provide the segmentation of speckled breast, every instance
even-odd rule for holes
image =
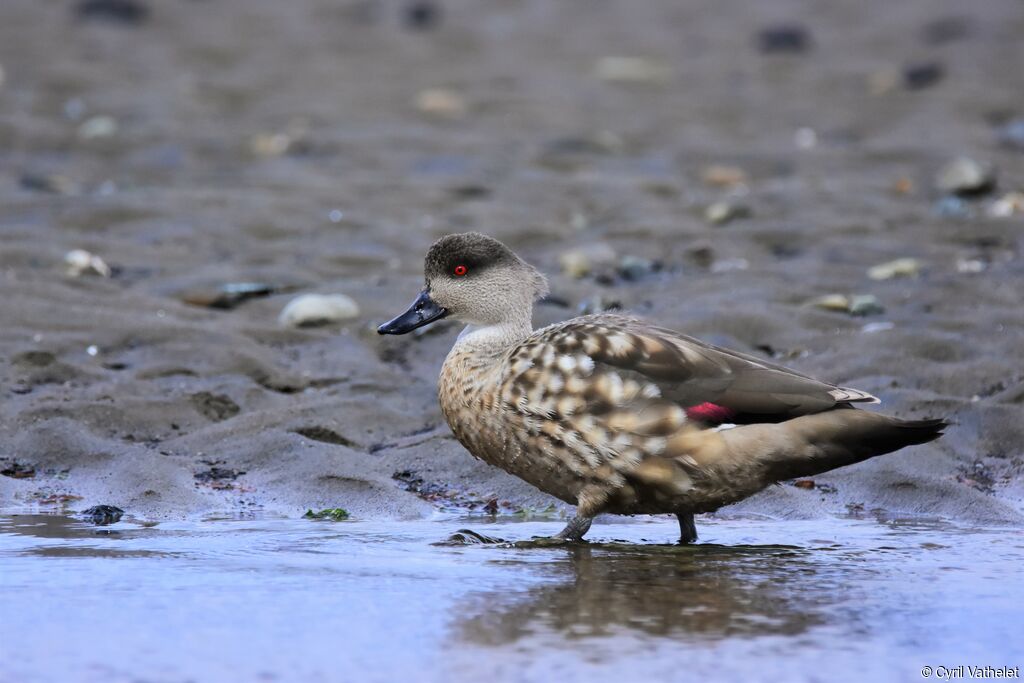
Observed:
[[[439,402],[446,420],[458,440],[473,456],[520,478],[541,490],[566,502],[574,504],[584,483],[581,478],[552,461],[541,452],[528,447],[529,439],[518,415],[502,404],[501,380],[504,375],[505,359],[500,357],[484,362],[470,354],[453,351],[445,361],[439,379]]]

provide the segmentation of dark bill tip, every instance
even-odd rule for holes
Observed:
[[[424,289],[412,304],[407,311],[376,328],[380,335],[401,335],[445,317],[448,313],[447,309],[437,305],[430,297],[428,290]]]

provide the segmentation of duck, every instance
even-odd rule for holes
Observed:
[[[580,316],[535,330],[531,322],[534,304],[549,293],[546,277],[500,241],[477,232],[445,235],[430,246],[424,261],[425,285],[407,311],[378,327],[380,335],[402,335],[449,317],[465,324],[442,365],[438,382],[439,406],[455,438],[474,456],[575,507],[575,514],[551,541],[581,542],[597,515],[675,514],[679,523],[679,543],[693,543],[698,539],[694,515],[718,510],[782,481],[812,476],[939,438],[948,423],[942,419],[903,420],[858,407],[880,401],[865,391],[830,384],[756,357],[716,346],[634,317],[608,313]]]

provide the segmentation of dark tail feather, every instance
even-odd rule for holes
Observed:
[[[779,424],[740,427],[723,433],[728,439],[730,432],[736,432],[734,439],[753,440],[760,443],[760,460],[767,468],[769,478],[781,480],[813,475],[895,451],[908,446],[926,443],[938,439],[948,422],[941,419],[931,419],[908,421],[861,410],[845,409],[798,417]]]

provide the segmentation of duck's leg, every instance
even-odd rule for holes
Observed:
[[[591,526],[594,517],[576,515],[569,520],[565,528],[551,538],[567,541],[581,541]]]
[[[687,544],[695,542],[698,537],[693,513],[689,512],[676,512],[680,527],[680,544]]]

